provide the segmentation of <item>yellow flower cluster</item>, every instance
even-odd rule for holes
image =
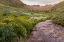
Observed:
[[[16,26],[19,26],[17,23]]]
[[[9,17],[11,18],[5,18],[2,20],[7,20],[11,21],[14,20],[14,17]]]
[[[9,18],[9,22],[10,21],[14,20],[14,17],[10,17],[12,18]]]
[[[3,20],[8,20],[8,18],[4,18]]]
[[[7,24],[5,23],[4,23],[1,21],[0,20],[0,24]]]

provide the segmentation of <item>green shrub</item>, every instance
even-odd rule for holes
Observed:
[[[27,36],[27,32],[25,27],[22,25],[21,21],[20,21],[16,19],[15,19],[12,24],[14,26],[14,30],[17,34],[18,36],[25,37]]]
[[[6,24],[4,25],[0,25],[0,42],[5,42],[10,41],[10,42],[14,40],[16,36],[16,32],[15,34],[13,26],[11,26]]]
[[[32,23],[28,20],[24,18],[18,18],[21,22],[24,27],[26,28],[28,34],[29,33],[31,32],[29,31],[33,29],[33,27]]]
[[[14,29],[18,36],[25,37],[27,36],[27,32],[25,27],[21,26],[15,26]]]
[[[61,13],[56,16],[52,18],[52,22],[58,24],[63,25],[64,27],[64,13]]]

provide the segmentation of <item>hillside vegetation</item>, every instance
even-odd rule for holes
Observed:
[[[28,6],[19,0],[0,0],[0,3],[10,6],[21,8],[24,8],[22,7],[26,8]]]
[[[64,12],[64,1],[61,2],[57,4],[53,7],[51,9],[51,13],[57,13]]]
[[[52,18],[52,22],[57,24],[62,25],[64,26],[64,1],[62,2],[58,3],[60,4],[54,5],[56,6],[52,8],[51,11],[54,15],[55,14],[56,15]]]

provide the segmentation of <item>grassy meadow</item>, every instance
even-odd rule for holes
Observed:
[[[22,42],[24,38],[25,40],[34,28],[34,26],[38,23],[42,21],[44,21],[48,19],[50,19],[51,15],[49,14],[45,14],[40,12],[38,13],[34,12],[30,12],[30,11],[25,9],[12,7],[11,6],[7,6],[0,3],[0,42],[15,42],[16,39],[18,42],[21,40],[21,42]],[[18,39],[17,40],[17,38],[18,38]]]

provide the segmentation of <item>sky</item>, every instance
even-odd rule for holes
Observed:
[[[50,4],[54,4],[62,1],[64,0],[21,0],[22,2],[28,5],[43,5]]]

